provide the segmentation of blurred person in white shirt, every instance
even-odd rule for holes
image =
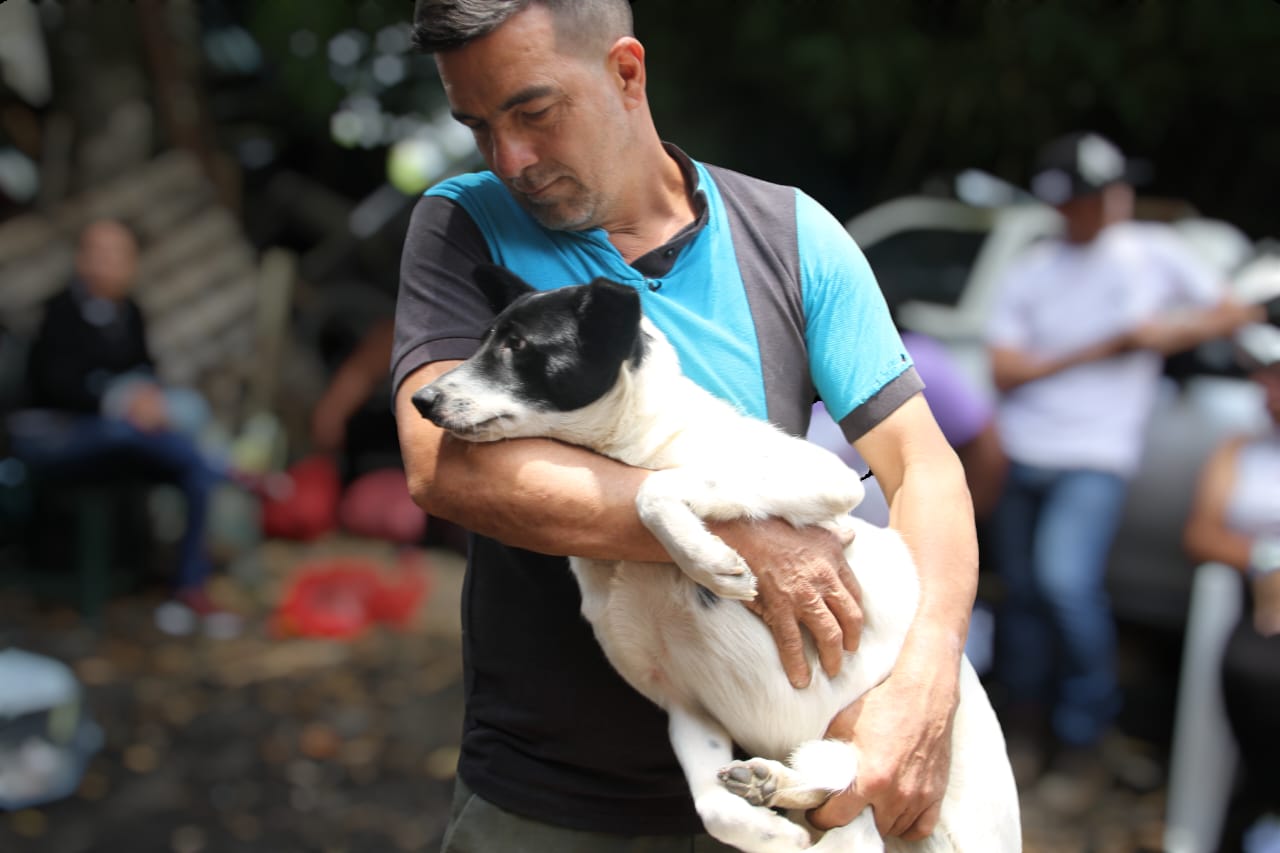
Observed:
[[[1015,770],[1024,786],[1039,777],[1051,750],[1056,765],[1038,784],[1049,806],[1067,814],[1091,807],[1107,781],[1098,750],[1121,705],[1115,670],[1115,627],[1103,577],[1131,478],[1141,458],[1143,437],[1166,357],[1265,317],[1264,309],[1230,300],[1220,277],[1192,254],[1166,225],[1133,221],[1132,166],[1116,146],[1096,133],[1075,133],[1050,142],[1039,154],[1032,181],[1034,195],[1057,208],[1064,220],[1063,236],[1033,245],[1006,273],[989,322],[987,340],[994,382],[1000,394],[997,411],[998,430],[1010,464],[1003,493],[992,520],[992,544],[1005,592],[997,623],[996,678],[1006,693],[1004,712]]]

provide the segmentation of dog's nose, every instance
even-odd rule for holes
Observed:
[[[420,389],[412,395],[411,399],[413,404],[421,416],[426,419],[432,420],[442,395],[437,389],[429,385]]]

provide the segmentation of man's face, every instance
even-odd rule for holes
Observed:
[[[132,235],[126,228],[115,222],[101,221],[92,224],[83,232],[76,258],[76,271],[93,295],[105,299],[118,300],[124,298],[132,287],[137,269],[137,247]]]
[[[609,217],[617,191],[617,178],[629,138],[624,106],[618,87],[612,84],[604,47],[598,56],[557,49],[554,18],[546,8],[534,5],[513,17],[492,33],[456,50],[438,54],[436,61],[454,116],[470,128],[486,164],[504,183],[519,203],[545,227],[560,230],[581,230],[599,226]]]
[[[1075,198],[1059,206],[1059,210],[1067,221],[1068,233],[1074,242],[1089,242],[1110,225],[1131,219],[1134,212],[1134,193],[1132,187],[1123,183],[1116,183],[1108,186],[1097,192]]]

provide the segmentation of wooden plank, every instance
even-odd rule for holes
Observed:
[[[251,412],[270,411],[275,403],[284,350],[287,345],[288,320],[297,274],[297,257],[293,252],[279,248],[267,250],[262,260],[258,282],[258,299],[252,348],[256,355],[257,367],[249,376],[249,408]]]
[[[216,290],[212,294],[189,305],[186,310],[171,313],[158,328],[153,328],[151,339],[158,360],[163,352],[171,352],[182,347],[192,346],[205,339],[216,335],[230,325],[237,322],[252,326],[251,320],[256,302],[256,282],[251,279],[244,279],[226,288]]]
[[[188,153],[181,151],[167,151],[140,168],[131,170],[115,180],[88,190],[68,202],[59,210],[58,223],[66,231],[76,233],[91,220],[102,217],[121,217],[128,219],[136,215],[151,201],[159,196],[179,192],[185,187],[197,187],[206,182],[197,162]]]
[[[241,281],[252,281],[256,276],[255,258],[252,251],[247,245],[228,246],[202,260],[193,258],[189,264],[173,274],[152,280],[143,288],[141,281],[137,294],[137,300],[152,324],[168,322],[167,318],[171,312],[194,310],[204,297],[206,291],[216,290],[229,284]]]
[[[152,284],[162,282],[166,276],[183,267],[204,262],[221,246],[231,243],[247,244],[240,232],[239,225],[229,212],[219,206],[210,206],[198,215],[182,223],[147,251],[141,259],[139,269],[139,292],[149,289]]]
[[[144,235],[146,248],[163,243],[178,225],[192,218],[214,203],[213,190],[208,184],[199,184],[184,189],[180,192],[160,197],[147,206],[130,221]]]
[[[7,220],[0,228],[0,269],[19,259],[39,251],[51,242],[63,236],[59,226],[41,214],[29,213]],[[0,288],[0,297],[2,297],[5,288]]]
[[[0,269],[0,279],[5,283],[0,289],[0,318],[17,334],[32,334],[35,330],[44,302],[67,284],[74,272],[74,250],[70,242],[63,241],[47,246],[44,252],[33,255],[22,264],[10,264]]]

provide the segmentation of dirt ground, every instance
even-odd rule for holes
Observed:
[[[85,685],[89,709],[106,734],[104,745],[91,761],[75,795],[47,806],[0,815],[0,850],[4,853],[335,853],[438,850],[446,818],[463,712],[458,607],[463,562],[455,552],[439,549],[423,552],[432,581],[428,597],[407,629],[374,628],[352,641],[281,638],[272,629],[271,610],[291,572],[306,560],[355,555],[392,565],[396,555],[384,546],[333,538],[312,546],[269,543],[263,547],[252,582],[223,575],[214,591],[249,617],[245,632],[235,639],[173,638],[157,631],[152,614],[160,600],[158,589],[113,597],[99,630],[92,630],[66,605],[37,602],[10,588],[0,593],[0,628],[12,644],[68,662]],[[1140,793],[1118,788],[1085,820],[1059,820],[1026,797],[1023,818],[1027,853],[1128,853],[1159,850],[1164,806],[1163,791]]]

